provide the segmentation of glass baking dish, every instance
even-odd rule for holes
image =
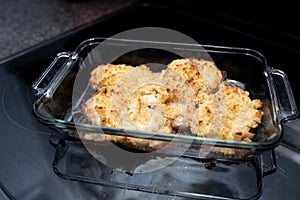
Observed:
[[[87,188],[90,185],[94,195],[101,199],[175,199],[221,199],[225,200],[236,199],[258,199],[261,195],[263,191],[264,177],[272,173],[267,162],[270,157],[269,152],[247,162],[241,163],[230,163],[222,162],[210,163],[197,159],[185,157],[177,158],[173,156],[168,156],[161,158],[154,158],[145,163],[138,165],[132,172],[127,172],[109,167],[101,162],[87,150],[81,142],[61,139],[54,144],[56,149],[52,165],[54,172],[60,177],[67,180],[76,181],[87,183]],[[140,171],[145,170],[155,162],[159,163],[166,162],[171,159],[176,160],[171,164],[158,170],[142,173]],[[107,186],[99,190],[95,190],[93,185]],[[117,192],[111,188],[119,188],[121,192]],[[98,156],[101,156],[101,151]]]
[[[272,149],[279,144],[283,136],[282,123],[297,118],[298,112],[287,76],[283,71],[270,67],[262,54],[254,50],[245,48],[190,44],[139,40],[100,38],[91,38],[84,41],[72,52],[63,52],[59,54],[41,75],[32,86],[34,92],[39,98],[34,102],[33,113],[40,122],[55,129],[56,133],[66,139],[85,140],[83,136],[93,135],[93,141],[86,141],[101,143],[104,135],[121,136],[151,140],[176,143],[175,148],[170,148],[164,153],[171,154],[182,154],[178,149],[183,148],[185,156],[199,157],[199,148],[211,150],[203,157],[212,159],[229,160],[247,160],[255,158],[260,152]],[[252,142],[225,140],[214,138],[205,138],[188,135],[157,133],[131,130],[91,125],[82,113],[81,106],[82,101],[92,95],[92,89],[88,82],[88,74],[79,82],[75,80],[82,71],[92,69],[103,63],[107,63],[105,48],[118,50],[129,47],[135,50],[115,58],[113,64],[129,64],[135,66],[145,63],[153,63],[166,64],[179,56],[172,52],[176,51],[186,57],[195,57],[207,59],[207,54],[213,60],[218,68],[225,72],[228,79],[228,83],[242,87],[248,91],[251,98],[257,98],[263,101],[263,110],[265,114],[260,125],[256,130],[254,138]],[[107,42],[102,47],[102,51],[92,51],[103,41]],[[74,123],[74,116],[78,120]]]

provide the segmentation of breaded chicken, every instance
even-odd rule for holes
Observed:
[[[218,69],[213,62],[194,58],[187,58],[185,59],[177,59],[168,64],[168,68],[158,73],[154,73],[145,65],[135,67],[127,65],[114,65],[112,64],[100,65],[92,71],[90,81],[93,88],[97,91],[94,95],[84,103],[82,109],[88,120],[95,125],[114,127],[134,130],[175,134],[187,128],[196,136],[203,137],[217,138],[227,140],[238,140],[251,142],[254,135],[252,132],[259,124],[264,113],[259,109],[263,106],[259,99],[251,100],[248,92],[236,86],[227,86],[223,79],[221,70]],[[106,139],[112,141],[123,144],[128,147],[143,150],[148,148],[153,149],[163,147],[167,142],[151,140],[144,138],[139,139],[137,138],[121,136],[105,136]],[[97,134],[90,134],[83,137],[94,140],[98,138]]]
[[[111,92],[117,86],[118,82],[125,74],[133,69],[133,66],[122,64],[117,65],[111,64],[101,64],[91,72],[90,83],[93,89],[97,91],[104,91]]]
[[[86,116],[89,122],[93,124],[94,125],[104,126],[115,127],[119,127],[112,113],[112,97],[113,93],[111,92],[96,92],[93,96],[86,101],[84,103],[82,106],[82,110]]]
[[[89,121],[95,125],[114,127],[127,129],[153,132],[176,133],[180,125],[183,113],[180,105],[175,101],[176,99],[172,89],[165,86],[161,77],[163,75],[156,73],[152,73],[146,66],[141,65],[126,73],[123,77],[119,76],[119,83],[109,92],[98,92],[83,104],[83,110]],[[106,136],[106,139],[122,144],[128,147],[135,147],[140,149],[153,148],[159,148],[166,144],[165,142],[152,140],[132,138],[133,137],[113,136]],[[99,138],[96,133],[95,135],[90,134],[83,137],[86,139]]]
[[[258,99],[251,100],[249,96],[249,92],[245,91],[238,87],[234,86],[226,86],[225,89],[226,113],[224,127],[220,138],[222,139],[241,140],[250,142],[254,135],[250,130],[257,127],[261,122],[262,116],[265,114],[260,110],[262,107],[262,102]]]
[[[175,60],[168,64],[168,69],[173,70],[184,77],[185,81],[193,88],[195,96],[201,101],[205,98],[202,93],[209,94],[213,93],[218,90],[219,85],[222,80],[222,72],[215,66],[214,62],[208,61],[201,59],[199,60],[195,58],[187,58],[185,59],[179,59]]]
[[[113,100],[113,109],[116,113],[116,117],[120,124],[130,129],[145,131],[171,133],[174,131],[172,125],[172,120],[183,115],[180,107],[176,108],[177,102],[176,96],[173,92],[171,85],[165,85],[162,78],[162,74],[158,73],[152,73],[146,66],[142,65],[136,68],[125,75],[120,82],[120,84],[115,89]]]
[[[116,115],[113,114],[112,103],[112,93],[101,92],[97,92],[89,99],[83,104],[82,109],[84,113],[87,117],[90,122],[94,125],[105,126],[117,128],[127,128],[129,127],[123,127],[125,124],[118,124],[118,120],[116,120]],[[143,150],[155,149],[160,148],[166,144],[160,141],[151,140],[134,138],[130,137],[121,136],[105,135],[93,133],[88,133],[86,134],[80,134],[80,138],[85,140],[100,141],[106,140],[121,144],[127,147],[136,149]],[[166,127],[166,131],[170,131],[170,127]],[[138,109],[136,112],[139,113]]]
[[[190,62],[192,66],[196,67],[199,71],[202,77],[205,81],[208,87],[208,93],[211,94],[219,90],[219,86],[221,84],[223,77],[221,70],[217,68],[214,62],[212,61],[208,61],[203,59],[189,58],[189,62]]]
[[[223,85],[218,92],[212,95],[207,96],[204,103],[199,105],[193,121],[191,124],[191,130],[196,136],[218,138],[226,140],[239,140],[246,141],[250,142],[254,135],[251,131],[258,126],[264,113],[259,109],[263,106],[259,99],[250,100],[249,93],[236,86],[227,86]]]

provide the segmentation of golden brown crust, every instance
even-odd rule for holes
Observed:
[[[173,133],[174,131],[171,123],[174,119],[172,117],[176,118],[182,115],[181,110],[176,107],[176,100],[177,98],[171,85],[164,84],[162,76],[164,74],[156,73],[152,73],[145,65],[141,65],[126,74],[120,81],[118,86],[114,89],[113,104],[113,108],[116,120],[117,120],[120,126],[135,130],[158,132]]]
[[[177,132],[180,127],[190,127],[192,134],[201,137],[206,137],[217,138],[227,140],[239,140],[251,142],[254,135],[251,131],[261,123],[261,119],[264,113],[260,109],[263,103],[258,99],[251,100],[248,92],[236,86],[227,86],[225,81],[223,81],[222,72],[217,68],[213,62],[194,58],[187,58],[185,59],[177,59],[168,64],[168,68],[160,73],[152,73],[147,66],[143,65],[135,67],[124,65],[115,65],[111,64],[103,65],[99,65],[91,74],[90,82],[93,88],[97,90],[94,96],[87,100],[83,105],[83,110],[89,121],[95,125],[114,127],[153,132],[161,132],[173,134]],[[165,142],[121,136],[107,136],[106,139],[116,142],[124,143],[132,147],[150,147],[152,148],[164,146]]]
[[[104,87],[96,89],[102,92],[96,92],[94,96],[87,100],[83,105],[83,110],[89,121],[95,125],[114,127],[151,132],[177,133],[178,128],[181,124],[180,118],[182,118],[183,113],[179,104],[173,99],[177,99],[172,88],[178,85],[176,85],[167,87],[164,83],[162,78],[165,74],[152,73],[145,65],[141,65],[125,73],[118,74],[118,82],[114,87],[110,87],[108,92],[107,81],[106,79],[102,79],[102,82],[98,82],[98,86]],[[113,142],[122,143],[127,146],[158,148],[163,146],[165,142],[143,139],[139,139],[130,137],[116,136],[106,136],[105,138]],[[91,140],[92,136],[82,136]],[[99,138],[96,133],[93,137]]]
[[[219,84],[221,83],[222,79],[222,72],[217,68],[213,62],[204,60],[202,59],[199,60],[195,58],[188,58],[184,59],[179,59],[172,61],[169,65],[168,63],[168,68],[177,72],[185,78],[187,83],[194,89],[195,95],[199,98],[205,98],[201,95],[204,93],[208,94],[213,93],[218,90]]]
[[[250,142],[255,134],[250,131],[257,127],[260,122],[263,115],[263,111],[259,110],[262,106],[260,99],[250,100],[249,93],[236,86],[227,86],[223,85],[218,92],[214,94],[207,98],[205,102],[200,105],[196,113],[196,117],[191,126],[192,132],[198,136],[211,137],[217,137],[221,139],[228,140],[239,140],[246,141]],[[218,127],[222,127],[221,131],[216,134],[212,132],[217,129],[216,124]]]
[[[261,119],[263,115],[263,111],[259,110],[262,106],[261,101],[257,99],[251,100],[249,96],[249,93],[236,86],[225,86],[226,104],[226,114],[224,130],[223,130],[221,138],[247,141],[250,142],[254,135],[254,133],[250,132],[252,128],[253,129],[257,127],[260,122],[261,124]]]
[[[118,127],[118,125],[115,120],[113,116],[112,109],[112,103],[111,99],[112,97],[112,93],[110,92],[96,92],[93,96],[83,103],[82,109],[84,113],[87,117],[90,122],[94,125],[105,126],[114,127]]]
[[[101,64],[91,72],[90,83],[93,89],[97,90],[98,91],[109,91],[107,92],[113,91],[113,90],[117,85],[119,81],[125,74],[133,69],[133,67],[129,65],[121,64],[117,65],[109,64]]]

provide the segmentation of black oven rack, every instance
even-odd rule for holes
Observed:
[[[128,172],[118,169],[114,169],[104,164],[98,160],[87,150],[82,142],[74,140],[68,140],[60,138],[55,135],[51,135],[50,141],[56,148],[52,166],[56,175],[67,180],[102,186],[106,188],[105,193],[102,192],[96,196],[105,198],[110,189],[120,189],[124,191],[121,199],[152,199],[153,197],[161,199],[169,198],[176,199],[220,199],[224,200],[237,199],[257,199],[262,195],[263,181],[264,177],[276,171],[276,159],[273,150],[264,153],[252,160],[240,162],[233,161],[231,162],[226,161],[200,160],[193,158],[181,157],[171,164],[164,168],[150,172],[142,173]]]

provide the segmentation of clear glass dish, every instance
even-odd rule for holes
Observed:
[[[151,41],[119,39],[102,38],[92,38],[82,42],[73,52],[63,52],[58,55],[31,87],[39,98],[34,102],[33,109],[34,114],[40,122],[55,129],[58,134],[67,139],[79,139],[81,134],[97,134],[100,139],[94,142],[100,143],[103,134],[136,138],[169,142],[171,141],[177,144],[175,148],[168,149],[167,154],[178,154],[178,148],[186,148],[186,143],[189,147],[185,152],[185,156],[199,157],[199,148],[208,148],[213,150],[206,154],[205,158],[225,160],[247,160],[255,158],[260,152],[272,149],[280,143],[283,133],[281,124],[298,117],[298,112],[287,76],[283,71],[270,67],[262,54],[252,49],[218,46]],[[187,135],[158,133],[138,131],[116,128],[96,126],[88,123],[83,114],[80,106],[83,100],[91,95],[92,90],[88,83],[88,76],[74,87],[75,80],[82,71],[91,69],[102,63],[106,63],[105,56],[105,48],[112,49],[128,49],[128,47],[136,49],[115,59],[113,64],[129,64],[136,66],[145,63],[155,63],[166,64],[179,56],[171,52],[175,50],[186,57],[195,56],[202,58],[209,55],[219,69],[226,72],[230,84],[242,86],[249,92],[251,98],[257,98],[262,100],[265,114],[260,125],[255,131],[255,136],[252,142],[224,140],[213,138],[205,138]],[[103,51],[92,52],[96,47],[104,41],[106,45],[102,45]],[[81,120],[74,121],[74,116]],[[74,101],[74,93],[77,96]]]
[[[121,199],[174,199],[178,200],[191,199],[236,199],[258,199],[262,193],[264,176],[270,174],[265,165],[263,164],[270,155],[260,156],[247,162],[237,163],[216,162],[212,163],[197,159],[185,157],[178,158],[170,156],[154,158],[145,163],[138,164],[134,170],[130,172],[123,171],[118,169],[112,168],[104,164],[91,155],[81,142],[61,139],[57,142],[55,154],[52,165],[55,173],[60,177],[67,180],[89,183],[85,186],[98,198]],[[174,159],[173,163],[161,169],[149,172],[140,173],[141,171],[146,170],[155,163],[167,162],[172,159]],[[94,185],[101,185],[100,190],[95,190]],[[120,189],[120,193],[115,191],[115,189]]]

